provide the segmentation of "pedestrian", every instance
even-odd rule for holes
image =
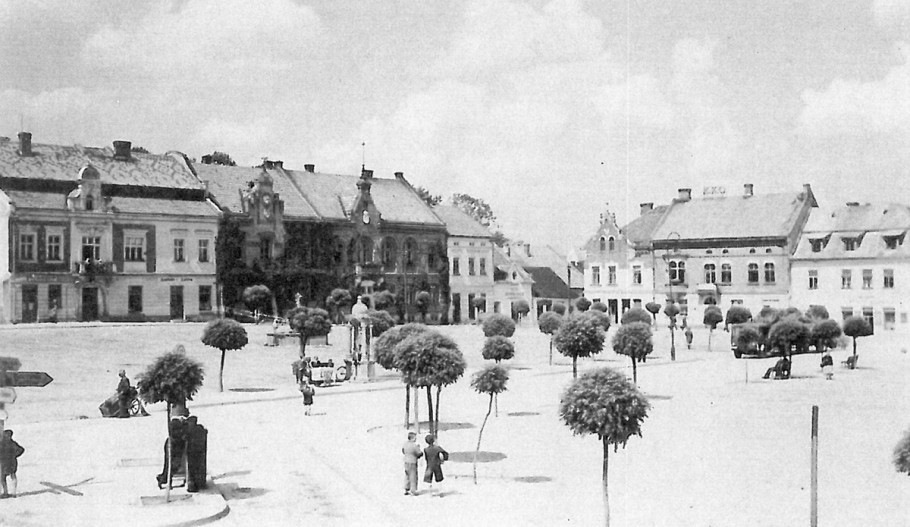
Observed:
[[[405,476],[405,495],[409,495],[416,496],[418,485],[418,460],[423,454],[420,448],[416,443],[416,432],[409,432],[405,443],[402,448]]]
[[[443,481],[442,463],[448,460],[449,456],[448,452],[436,443],[436,438],[433,434],[429,434],[424,438],[428,446],[424,450],[426,461],[426,469],[424,477],[424,481],[432,486],[434,479],[437,483]]]
[[[127,378],[125,370],[121,369],[118,373],[120,379],[116,391],[117,391],[119,406],[118,417],[122,418],[126,418],[130,417],[129,412],[129,408],[133,398],[134,398],[133,389],[128,378]]]
[[[823,355],[821,361],[821,368],[825,376],[826,380],[833,380],[833,359],[830,354],[827,350]]]
[[[308,379],[305,377],[300,381],[299,390],[301,391],[303,398],[303,403],[305,407],[305,415],[311,415],[311,409],[313,404],[315,391],[314,387],[310,384]]]
[[[691,350],[691,347],[694,335],[690,327],[686,327],[684,332],[687,345],[687,349]]]
[[[24,448],[12,439],[13,434],[13,430],[4,430],[2,439],[0,439],[0,464],[2,464],[2,473],[0,473],[0,486],[2,486],[2,494],[0,494],[0,498],[16,497],[17,493],[17,473],[18,463],[17,459],[25,452]],[[9,488],[7,484],[7,478],[9,478]]]

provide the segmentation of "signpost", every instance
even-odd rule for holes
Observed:
[[[0,357],[0,438],[4,436],[5,421],[9,418],[4,405],[15,403],[17,395],[14,387],[44,387],[54,380],[45,372],[20,372],[21,363],[19,359],[14,357]],[[0,461],[0,471],[2,471],[2,461]]]

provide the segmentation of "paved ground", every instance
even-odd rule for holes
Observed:
[[[602,452],[596,437],[573,437],[556,415],[560,394],[572,376],[568,360],[547,366],[547,339],[533,328],[519,328],[509,390],[499,397],[499,417],[491,417],[484,432],[477,484],[473,484],[471,459],[488,401],[469,388],[469,376],[480,364],[481,331],[475,327],[445,328],[457,339],[470,364],[466,378],[442,392],[442,445],[452,453],[443,484],[414,498],[402,495],[400,449],[404,436],[404,388],[388,374],[376,383],[354,382],[317,391],[314,416],[305,417],[289,373],[296,347],[266,348],[256,344],[263,328],[251,327],[251,349],[228,355],[224,384],[233,390],[220,394],[207,385],[189,408],[209,430],[209,470],[219,494],[211,493],[170,505],[142,505],[141,497],[161,496],[154,483],[164,431],[164,416],[154,407],[152,417],[126,420],[68,419],[91,412],[115,384],[118,364],[142,365],[165,347],[158,339],[183,339],[190,353],[217,369],[218,352],[198,344],[199,324],[160,327],[12,329],[0,333],[21,352],[23,367],[60,364],[76,378],[58,392],[24,391],[9,413],[18,438],[28,450],[20,466],[22,498],[2,502],[10,524],[35,525],[51,510],[62,525],[122,524],[163,525],[187,521],[189,508],[197,518],[215,518],[224,525],[289,525],[312,521],[325,525],[400,525],[433,517],[437,525],[589,525],[601,523],[600,473]],[[910,515],[910,483],[890,466],[891,449],[910,422],[907,382],[910,360],[898,342],[879,337],[860,341],[860,370],[837,370],[834,381],[825,381],[818,370],[818,356],[796,357],[792,381],[766,381],[758,378],[773,360],[734,361],[720,332],[710,353],[704,346],[706,332],[696,332],[696,351],[679,350],[675,364],[667,356],[668,333],[664,328],[655,335],[656,355],[639,369],[639,385],[654,405],[640,437],[631,439],[626,449],[610,455],[611,504],[615,525],[807,525],[809,510],[809,426],[812,404],[821,406],[819,497],[820,525],[902,525]],[[580,361],[580,370],[607,365],[631,373],[627,359],[607,351],[596,361]],[[42,482],[72,486],[85,496],[49,492]],[[21,340],[55,343],[37,352]],[[837,351],[834,360],[841,361],[847,352]],[[44,411],[56,419],[41,420]],[[100,367],[95,360],[115,363]]]

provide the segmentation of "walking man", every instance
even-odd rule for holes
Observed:
[[[17,491],[17,474],[18,462],[17,458],[23,454],[25,450],[16,441],[12,439],[13,434],[13,430],[4,430],[2,438],[0,441],[0,464],[2,464],[2,474],[0,474],[0,487],[2,487],[2,494],[0,494],[0,498],[16,497]],[[7,485],[7,478],[9,478],[9,488]]]
[[[416,443],[416,432],[408,432],[407,440],[402,448],[405,476],[405,495],[417,496],[418,474],[418,460],[423,454],[420,448]]]
[[[428,446],[424,451],[426,458],[426,468],[424,481],[429,484],[431,489],[433,481],[437,482],[441,482],[444,478],[442,470],[442,463],[448,460],[449,456],[448,452],[436,443],[436,438],[433,434],[429,434],[424,438]]]

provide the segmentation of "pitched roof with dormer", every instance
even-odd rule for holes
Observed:
[[[440,219],[445,223],[447,232],[450,237],[479,238],[491,238],[492,235],[489,230],[459,208],[451,205],[437,205],[432,209]]]
[[[664,215],[669,207],[668,205],[660,205],[644,213],[621,228],[620,231],[630,245],[636,246],[647,245],[652,239],[653,232],[659,225]]]
[[[814,210],[810,216],[794,254],[794,259],[815,260],[885,258],[910,258],[910,243],[907,243],[906,235],[910,228],[910,207],[901,204],[889,203],[850,203],[842,207]],[[847,250],[846,240],[851,240],[852,250]],[[896,246],[892,249],[888,248],[888,238]],[[813,251],[813,244],[821,248],[817,251]]]
[[[232,213],[242,213],[241,191],[246,190],[250,182],[256,182],[264,171],[269,175],[272,181],[272,188],[284,202],[284,217],[291,219],[316,219],[320,217],[316,210],[299,192],[290,180],[284,176],[283,171],[279,169],[268,170],[262,167],[250,167],[230,166],[196,163],[194,168],[200,179],[206,183],[209,192],[214,198],[217,204],[225,210]]]

